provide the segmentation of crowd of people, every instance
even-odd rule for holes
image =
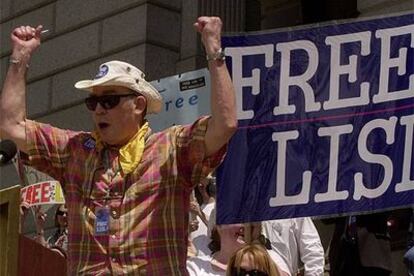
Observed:
[[[261,223],[222,225],[216,225],[215,192],[215,178],[210,175],[195,188],[196,197],[190,197],[189,226],[189,235],[186,265],[189,275],[256,275],[260,276],[269,275],[287,276],[294,275],[322,275],[324,271],[324,252],[316,229],[311,219],[307,218],[268,221]],[[46,236],[44,226],[48,215],[42,209],[40,205],[31,207],[25,202],[21,203],[21,226],[23,227],[28,210],[32,209],[35,222],[36,234],[33,238],[42,245],[51,249],[65,258],[67,257],[68,230],[67,209],[65,205],[56,206],[54,221],[54,231]]]
[[[204,182],[195,187],[196,194],[205,195],[199,197],[199,208],[204,214],[197,213],[193,220],[197,221],[198,228],[190,230],[190,244],[196,250],[191,250],[187,262],[187,268],[190,275],[227,275],[264,275],[279,275],[283,276],[310,275],[323,275],[325,263],[324,251],[317,231],[311,219],[307,218],[276,220],[259,223],[220,225],[216,225],[215,193],[205,191],[215,191],[214,177],[209,177],[209,181]],[[251,262],[258,267],[252,270],[265,271],[266,274],[239,274],[232,264],[237,263],[246,264],[240,258],[245,255],[250,256]],[[208,223],[204,223],[202,217],[208,218]]]
[[[133,65],[119,61],[111,61],[101,64],[94,79],[77,82],[74,87],[88,92],[85,102],[95,124],[95,132],[64,130],[26,118],[26,75],[32,55],[40,45],[42,27],[20,26],[11,33],[12,53],[0,100],[0,123],[2,139],[11,139],[17,144],[24,162],[58,180],[65,192],[66,205],[57,207],[55,219],[57,231],[51,237],[45,237],[43,226],[46,218],[39,208],[35,210],[37,230],[36,240],[46,246],[57,249],[68,259],[68,275],[189,275],[284,275],[324,275],[325,255],[317,230],[310,218],[297,218],[246,224],[215,225],[215,188],[213,172],[225,156],[227,143],[237,129],[235,93],[221,47],[221,20],[216,17],[199,17],[194,25],[202,40],[206,53],[211,81],[211,115],[199,118],[192,125],[172,127],[158,133],[152,133],[145,118],[146,114],[159,112],[162,104],[161,94],[145,79],[144,73]],[[388,259],[380,269],[370,270],[383,275],[389,275]],[[352,223],[341,221],[335,223],[347,233]],[[379,228],[372,232],[367,226],[359,235],[377,233],[385,229]],[[356,218],[360,227],[364,218]],[[22,206],[23,216],[28,206]],[[360,267],[365,267],[367,263],[359,262]],[[352,269],[347,262],[345,268]]]
[[[189,275],[278,275],[282,276],[315,275],[323,275],[327,273],[332,276],[341,275],[390,275],[392,270],[390,241],[389,232],[390,223],[389,219],[392,212],[328,219],[322,221],[328,224],[334,224],[335,228],[329,250],[328,267],[325,263],[325,253],[320,240],[318,232],[311,218],[304,218],[284,219],[245,224],[221,225],[216,225],[215,192],[216,188],[215,177],[210,175],[196,186],[193,194],[190,198],[188,247],[186,264]],[[36,234],[33,239],[66,258],[67,252],[68,233],[66,216],[67,210],[65,205],[56,206],[54,221],[54,231],[45,237],[44,227],[47,216],[40,206],[31,207],[25,201],[21,205],[21,226],[23,227],[28,210],[32,209],[35,221]],[[412,275],[412,243],[408,242],[409,247],[405,259],[410,275]],[[408,234],[412,237],[412,229]]]

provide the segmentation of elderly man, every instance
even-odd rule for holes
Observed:
[[[14,29],[11,35],[12,54],[0,101],[0,122],[2,139],[7,138],[13,140],[24,154],[25,162],[59,180],[64,189],[67,202],[69,231],[68,262],[68,274],[73,275],[132,275],[186,275],[186,257],[189,202],[188,198],[194,186],[220,163],[225,153],[225,146],[237,128],[234,91],[221,48],[221,19],[214,17],[199,17],[194,25],[200,34],[206,51],[211,81],[211,116],[201,118],[189,126],[176,126],[152,135],[144,115],[158,112],[162,106],[161,96],[144,78],[144,73],[126,62],[112,61],[102,64],[94,80],[79,81],[75,86],[80,89],[87,90],[89,94],[85,101],[95,124],[95,131],[91,133],[64,130],[26,119],[25,100],[25,77],[31,56],[40,43],[41,26],[36,27],[24,26]]]

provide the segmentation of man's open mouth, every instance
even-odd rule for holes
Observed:
[[[103,122],[102,123],[98,123],[99,130],[100,129],[104,129],[110,126],[108,125],[110,124]]]

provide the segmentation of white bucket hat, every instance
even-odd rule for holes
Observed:
[[[147,101],[147,113],[157,113],[161,110],[162,104],[162,98],[159,92],[148,82],[144,79],[145,75],[142,71],[128,63],[120,61],[110,61],[100,65],[98,73],[93,80],[86,80],[78,81],[75,85],[76,89],[85,90],[91,93],[94,86],[119,86],[126,87],[143,95]]]

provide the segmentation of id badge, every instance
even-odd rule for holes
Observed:
[[[110,217],[109,208],[107,207],[99,207],[95,209],[96,213],[95,228],[95,235],[107,235],[109,232],[109,223]]]

